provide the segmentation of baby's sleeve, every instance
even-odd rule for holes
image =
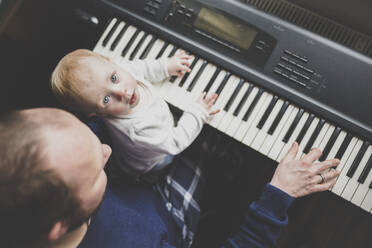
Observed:
[[[163,80],[168,77],[169,77],[167,66],[168,61],[167,63],[168,58],[162,58],[160,59],[149,59],[141,60],[127,61],[123,62],[119,65],[123,66],[123,68],[127,70],[138,80],[142,79],[143,78],[153,83],[159,82]]]

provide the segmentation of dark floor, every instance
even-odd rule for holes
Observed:
[[[104,17],[98,27],[83,21],[74,14],[77,8],[97,12],[89,7],[93,1],[66,0],[62,1],[48,0],[38,0],[28,1],[24,0],[21,6],[11,20],[7,28],[0,36],[0,112],[15,108],[46,107],[59,106],[49,90],[49,78],[52,70],[59,59],[68,52],[78,48],[87,48],[92,49],[104,27]],[[206,208],[212,209],[218,204],[217,212],[211,212],[204,217],[201,228],[200,238],[196,247],[213,247],[217,241],[216,237],[222,238],[234,229],[241,218],[241,212],[252,200],[256,199],[265,183],[270,179],[275,168],[275,163],[250,149],[243,147],[237,142],[207,127],[199,139],[205,138],[210,146],[216,145],[216,163],[209,166],[209,192],[206,196]],[[370,247],[371,243],[370,231],[372,227],[371,218],[368,214],[330,193],[326,192],[322,194],[317,194],[298,200],[290,210],[290,224],[279,241],[279,247],[305,248],[310,247]],[[351,26],[355,26],[361,31],[372,34],[371,27],[371,17],[370,13],[372,0],[316,0],[310,1],[290,0],[319,13],[330,14],[332,18],[336,19],[344,17]],[[354,6],[363,4],[369,8],[362,8],[360,14],[346,9],[356,9],[350,7],[354,2]],[[215,228],[216,232],[209,231],[211,227]],[[217,213],[220,218],[215,218]],[[230,161],[225,163],[220,161]]]

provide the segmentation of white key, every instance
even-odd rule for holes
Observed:
[[[281,108],[284,102],[282,101],[284,100],[279,99],[276,103],[270,114],[267,119],[263,127],[262,128],[257,134],[254,140],[251,145],[251,148],[257,150],[260,148],[264,141],[268,133],[267,133],[277,115]]]
[[[335,142],[326,159],[332,159],[336,156],[338,151],[342,144],[347,134],[345,131],[341,131]]]
[[[123,27],[124,29],[124,24],[122,21],[117,27],[108,41],[105,47],[104,47],[100,50],[100,54],[110,57],[112,57],[112,51],[110,49],[112,44],[120,32]]]
[[[368,192],[365,197],[361,205],[359,206],[362,208],[367,211],[371,211],[372,209],[372,189],[369,189]]]
[[[341,196],[347,200],[350,201],[354,194],[359,184],[358,181],[357,181],[363,169],[371,155],[372,149],[370,146],[365,153],[356,170],[354,173],[353,177],[349,179],[347,184],[344,189]]]
[[[133,60],[140,59],[140,57],[153,38],[153,36],[149,34],[145,39],[140,48],[138,49],[137,53],[133,58]]]
[[[372,171],[370,171],[363,184],[361,184],[357,181],[360,175],[360,173],[357,174],[357,170],[354,175],[353,182],[349,182],[347,186],[348,187],[353,187],[348,185],[350,185],[355,184],[353,183],[357,184],[357,189],[354,194],[351,200],[351,202],[358,206],[360,206],[369,189],[369,186],[372,181]],[[372,153],[372,147],[370,146],[367,150],[365,155],[362,160],[360,164],[359,167],[362,167],[363,170],[366,165],[366,164],[370,158]],[[362,161],[365,159],[366,159],[366,161]]]
[[[234,116],[227,130],[226,134],[232,136],[235,134],[239,127],[246,112],[253,101],[259,90],[257,87],[254,87],[248,97],[245,103],[241,109],[237,117]]]
[[[131,46],[127,52],[124,57],[124,59],[129,60],[130,58],[130,56],[136,47],[137,45],[145,34],[145,32],[144,31],[140,31],[137,36],[133,42]]]
[[[333,133],[335,129],[335,126],[330,125],[326,133],[318,147],[321,151],[323,151],[329,140]]]
[[[146,58],[144,59],[155,59],[158,54],[162,48],[165,42],[163,40],[159,39],[155,41],[148,54]]]
[[[305,147],[312,135],[319,121],[319,118],[314,118],[308,129],[303,138],[300,144],[299,145],[298,154],[296,156],[296,160],[300,159],[304,154],[303,151]]]
[[[317,148],[319,148],[320,144],[325,136],[330,126],[329,123],[325,123],[322,128],[314,142],[312,147]]]
[[[261,153],[267,156],[269,152],[274,144],[277,138],[281,132],[283,128],[289,120],[289,118],[294,108],[294,106],[293,105],[289,105],[283,115],[274,132],[272,135],[267,135],[264,142],[259,150]]]
[[[95,52],[100,53],[101,49],[103,49],[103,44],[102,44],[107,35],[117,21],[116,17],[115,19],[114,17],[110,22],[109,24],[101,36],[99,40],[93,50]]]
[[[262,105],[262,106],[260,110],[255,117],[251,125],[248,130],[247,130],[243,140],[243,143],[249,146],[250,146],[255,137],[259,130],[257,127],[257,125],[264,114],[271,101],[274,96],[272,94],[268,94],[268,95]]]
[[[210,64],[208,64],[206,68],[200,76],[198,80],[194,86],[191,92],[191,96],[193,100],[196,100],[203,92],[205,88],[208,84],[217,69],[217,66]],[[221,71],[220,71],[213,84],[209,91],[210,92],[206,92],[206,96],[208,96],[212,93],[214,93],[217,88],[218,87],[225,76],[226,72],[227,71],[223,70]],[[216,89],[213,92],[212,89]]]
[[[284,146],[280,154],[277,159],[277,161],[279,161],[285,156],[295,140],[302,129],[309,115],[309,113],[305,112],[301,117],[297,125],[288,141]]]
[[[214,127],[217,127],[221,121],[221,120],[226,113],[223,109],[226,104],[230,98],[239,82],[239,78],[232,76],[230,76],[230,77],[226,83],[226,84],[219,97],[218,97],[214,107],[217,109],[220,109],[220,112],[213,116],[209,122],[209,126],[210,125]]]
[[[353,150],[351,153],[342,169],[340,174],[335,185],[333,186],[332,191],[333,192],[338,195],[341,195],[349,179],[346,175],[348,170],[355,158],[363,142],[360,140],[358,140],[355,145]],[[342,159],[340,164],[343,162]]]
[[[236,96],[235,100],[234,100],[229,109],[224,116],[220,124],[218,125],[218,129],[225,133],[231,122],[234,117],[233,113],[241,100],[243,98],[244,94],[248,88],[249,84],[247,83],[243,83],[243,84],[241,87],[241,88]]]
[[[295,106],[289,117],[287,122],[286,122],[284,127],[283,127],[274,144],[268,154],[268,157],[276,161],[281,152],[281,151],[285,144],[282,140],[290,127],[297,114],[299,110],[299,108]]]
[[[259,113],[265,100],[268,95],[267,91],[266,93],[265,91],[261,96],[253,110],[250,115],[247,121],[242,120],[240,125],[238,129],[234,135],[234,138],[238,140],[238,141],[242,141],[244,138],[246,133],[250,127],[252,123],[257,115],[258,111]]]
[[[110,56],[118,63],[120,63],[123,59],[122,55],[121,57],[122,52],[127,45],[133,35],[137,29],[133,26],[129,26],[122,37],[118,44],[114,50],[114,53]]]

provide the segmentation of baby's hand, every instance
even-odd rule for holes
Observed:
[[[208,112],[210,116],[213,115],[218,114],[216,113],[220,112],[220,109],[216,109],[214,106],[215,103],[218,96],[216,93],[215,93],[211,95],[206,97],[206,92],[204,92],[198,97],[197,102],[197,103],[201,104]]]
[[[186,54],[184,50],[178,50],[175,55],[168,60],[168,71],[169,75],[174,76],[182,76],[184,73],[189,72],[192,70],[189,68],[190,64],[189,60],[193,57],[187,54]]]

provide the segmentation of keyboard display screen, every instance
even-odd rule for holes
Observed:
[[[243,24],[223,15],[206,8],[202,8],[199,13],[193,25],[198,28],[230,43],[236,46],[241,49],[246,50],[250,47],[256,36],[258,32],[254,29],[248,26]]]

